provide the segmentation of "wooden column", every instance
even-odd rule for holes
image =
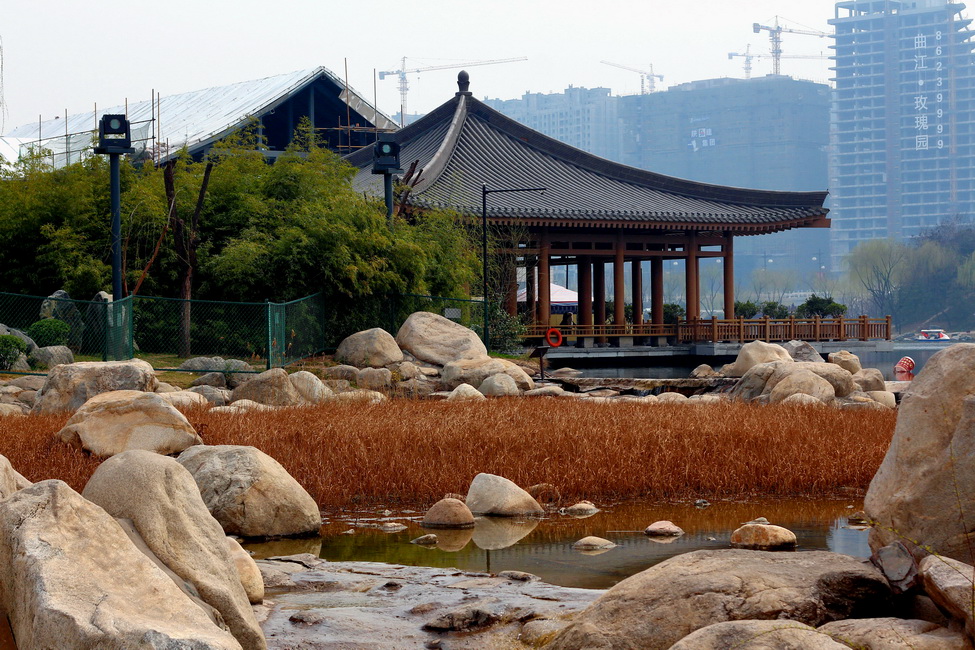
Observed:
[[[633,322],[634,326],[643,324],[643,306],[642,283],[642,260],[638,258],[631,259],[631,283],[633,314]]]
[[[651,257],[651,322],[654,324],[663,324],[664,286],[663,270],[664,261],[662,257]]]
[[[550,323],[551,309],[550,255],[550,246],[546,232],[542,233],[540,240],[540,248],[538,282],[539,314],[539,324],[548,327]]]
[[[605,265],[602,258],[594,258],[593,270],[594,316],[594,324],[598,326],[605,326],[606,322],[606,306],[605,301],[606,297],[605,282]],[[605,337],[597,337],[598,343],[606,343]]]
[[[685,268],[686,294],[686,315],[688,320],[695,320],[700,318],[700,295],[698,245],[696,234],[692,234],[687,238]]]
[[[617,237],[614,260],[614,324],[618,327],[623,327],[625,324],[625,285],[624,262],[625,245],[622,239],[622,235]]]
[[[592,270],[592,259],[588,256],[579,257],[578,267],[579,297],[579,324],[589,326],[593,325]]]
[[[726,233],[723,248],[723,285],[724,307],[724,319],[730,319],[735,317],[734,308],[735,299],[734,294],[734,269],[733,246],[733,235],[730,233]]]
[[[526,311],[532,323],[538,323],[538,318],[536,296],[536,290],[537,284],[535,276],[536,269],[534,257],[530,256],[526,256]]]

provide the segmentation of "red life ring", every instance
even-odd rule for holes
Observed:
[[[545,338],[546,342],[552,347],[559,347],[563,341],[563,337],[560,331],[556,328],[551,328],[546,331]]]

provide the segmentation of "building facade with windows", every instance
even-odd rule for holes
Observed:
[[[831,252],[836,263],[863,241],[884,238],[906,241],[945,221],[971,222],[975,208],[975,63],[970,20],[961,15],[966,5],[945,0],[855,0],[837,3],[834,18],[829,21],[834,28],[835,101],[831,127],[830,184],[832,217]]]

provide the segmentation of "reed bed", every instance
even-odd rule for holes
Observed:
[[[278,460],[325,509],[379,505],[428,505],[450,492],[465,493],[474,474],[485,472],[502,475],[524,486],[549,482],[558,488],[564,502],[585,498],[602,500],[644,497],[660,501],[694,498],[727,498],[757,496],[820,497],[865,490],[888,448],[896,418],[896,411],[844,411],[819,407],[754,406],[745,404],[694,405],[598,404],[572,400],[502,399],[476,403],[454,403],[400,400],[384,404],[332,403],[319,406],[233,415],[197,410],[186,413],[207,444],[254,445]],[[99,461],[51,440],[66,418],[46,417],[1,419],[0,451],[28,479],[60,478],[80,490]]]

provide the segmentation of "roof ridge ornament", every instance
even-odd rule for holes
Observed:
[[[457,83],[459,88],[457,95],[465,95],[470,96],[473,94],[469,91],[470,81],[468,71],[463,70],[458,73]]]

